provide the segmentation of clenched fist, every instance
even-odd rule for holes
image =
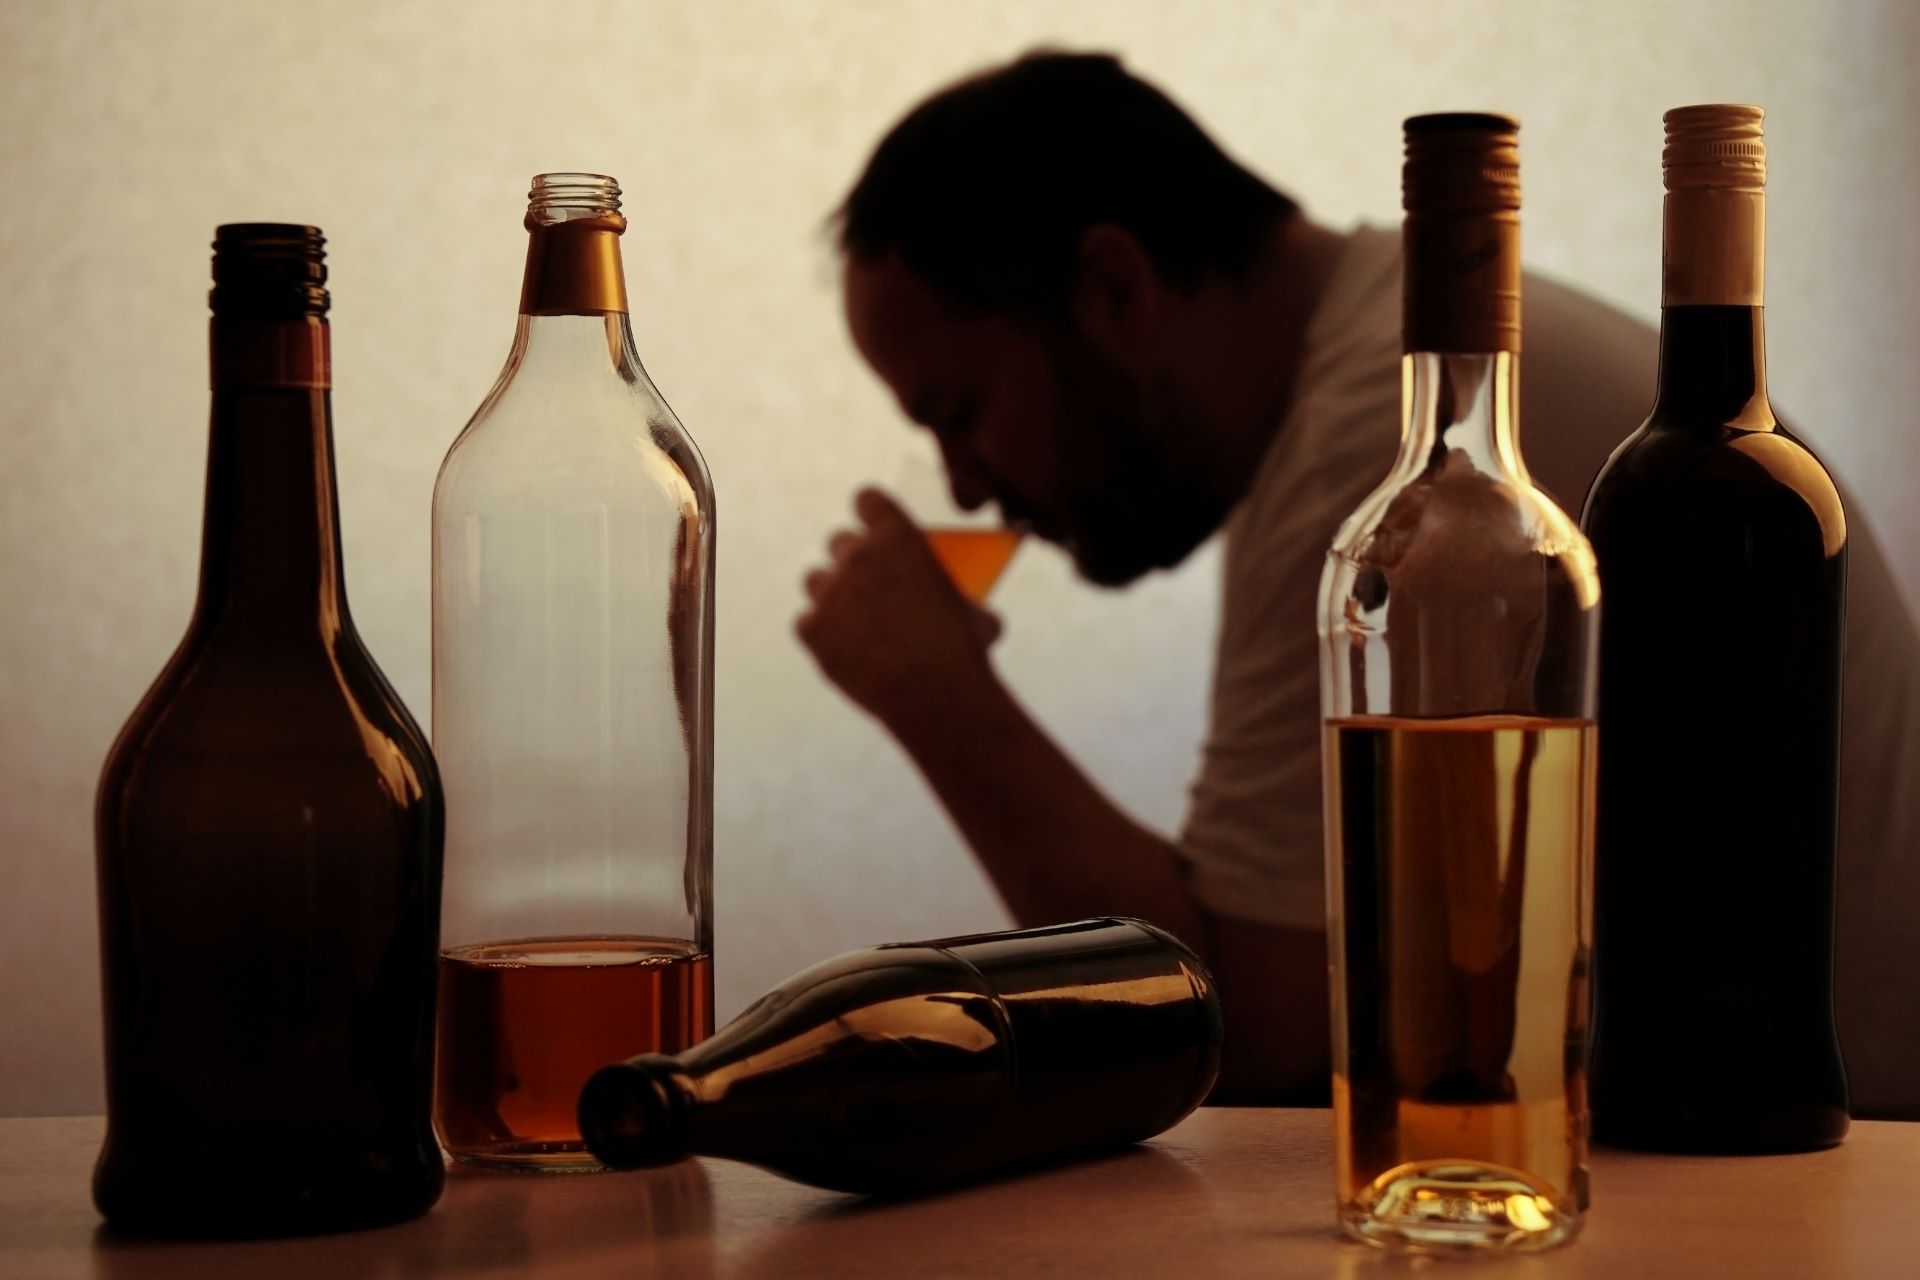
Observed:
[[[829,565],[810,572],[803,583],[812,605],[796,621],[796,632],[827,677],[857,704],[891,727],[918,719],[937,718],[993,677],[986,653],[1001,629],[997,618],[964,599],[945,574],[921,530],[891,498],[877,489],[864,489],[855,498],[854,509],[862,528],[834,533],[828,544]]]

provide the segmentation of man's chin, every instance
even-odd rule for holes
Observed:
[[[1153,545],[1142,539],[1065,539],[1058,542],[1071,556],[1081,577],[1091,584],[1105,588],[1126,587],[1157,570],[1170,570],[1181,564],[1207,540],[1209,532],[1196,528],[1184,531],[1160,530],[1164,535]]]
[[[1078,573],[1085,581],[1102,588],[1115,589],[1130,585],[1157,568],[1164,567],[1138,555],[1125,556],[1075,543],[1067,543],[1066,548],[1072,557]]]

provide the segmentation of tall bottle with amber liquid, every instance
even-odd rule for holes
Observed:
[[[610,177],[556,172],[535,177],[525,221],[529,242],[518,325],[504,372],[446,456],[433,502],[433,734],[449,800],[435,1123],[445,1149],[466,1163],[556,1170],[597,1168],[576,1127],[575,1102],[586,1077],[610,1059],[686,1048],[712,1031],[711,838],[714,497],[694,443],[648,379],[633,346],[620,255],[620,190]]]
[[[141,1234],[242,1236],[330,1231],[394,1221],[421,1214],[439,1197],[444,1169],[430,1129],[434,972],[444,810],[428,744],[362,644],[346,606],[333,469],[326,276],[321,232],[305,225],[222,225],[214,243],[211,421],[198,599],[185,638],[114,744],[100,779],[96,816],[108,1127],[92,1190],[111,1227]]]
[[[1807,1150],[1839,1143],[1848,1129],[1848,1094],[1834,1025],[1833,972],[1840,694],[1848,523],[1837,489],[1819,460],[1774,417],[1765,373],[1763,272],[1765,155],[1759,107],[1706,104],[1666,114],[1663,304],[1658,390],[1649,419],[1618,448],[1590,490],[1583,522],[1598,552],[1608,603],[1603,635],[1593,1103],[1597,1139],[1645,1149],[1730,1153]]]
[[[1404,268],[1405,413],[1401,449],[1390,475],[1339,531],[1323,576],[1320,603],[1338,1214],[1349,1234],[1386,1247],[1426,1250],[1544,1247],[1571,1237],[1588,1205],[1584,1071],[1594,785],[1594,666],[1600,592],[1592,551],[1570,518],[1532,483],[1520,452],[1516,409],[1520,342],[1517,123],[1501,115],[1418,116],[1406,122]]]

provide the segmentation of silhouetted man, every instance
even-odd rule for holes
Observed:
[[[1064,548],[1088,581],[1114,587],[1179,563],[1215,532],[1226,531],[1222,605],[1207,744],[1182,831],[1172,838],[1143,827],[1102,794],[1013,699],[988,660],[998,625],[951,589],[915,525],[884,495],[868,490],[855,503],[862,527],[834,535],[797,630],[827,676],[896,736],[938,794],[1017,920],[1030,924],[1110,913],[1148,917],[1192,943],[1216,972],[1231,1026],[1219,1098],[1296,1100],[1323,1094],[1328,1073],[1316,588],[1337,524],[1382,480],[1395,454],[1401,416],[1398,230],[1331,231],[1227,156],[1177,106],[1108,57],[1041,54],[958,84],[914,109],[881,143],[839,214],[847,321],[857,348],[911,417],[935,435],[959,505],[997,504],[1006,520]],[[1850,522],[1849,644],[1842,803],[1839,1014],[1858,1113],[1920,1112],[1914,1023],[1920,1007],[1920,880],[1913,854],[1920,828],[1920,640],[1857,507]],[[1641,323],[1551,281],[1526,277],[1522,441],[1535,479],[1573,513],[1606,455],[1645,417],[1655,380],[1655,334]]]

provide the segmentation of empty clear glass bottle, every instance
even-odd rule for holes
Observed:
[[[711,1031],[711,831],[714,500],[700,453],[643,371],[630,331],[618,239],[625,226],[615,181],[591,174],[536,176],[525,221],[530,236],[519,323],[504,372],[446,457],[435,488],[433,520],[434,744],[442,762],[449,811],[441,949],[436,1128],[449,1153],[468,1162],[542,1168],[595,1168],[576,1130],[575,1099],[587,1076],[610,1059],[686,1048]]]

